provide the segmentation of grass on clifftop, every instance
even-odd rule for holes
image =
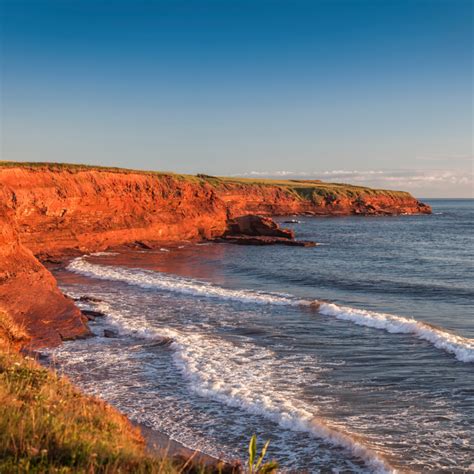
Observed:
[[[29,341],[30,337],[27,332],[25,327],[15,323],[9,314],[5,312],[0,310],[0,347],[2,346],[10,348],[14,348]]]
[[[322,199],[328,198],[334,200],[341,197],[356,198],[361,198],[367,196],[378,196],[382,195],[392,197],[410,197],[409,192],[379,189],[342,183],[330,183],[317,180],[304,180],[292,179],[288,180],[270,179],[236,178],[228,178],[220,178],[223,183],[244,184],[262,186],[276,186],[285,189],[303,199],[312,201],[316,203]]]
[[[34,169],[46,169],[52,171],[65,171],[73,173],[83,171],[100,171],[116,173],[135,173],[163,177],[173,177],[179,180],[203,184],[207,183],[215,187],[235,185],[268,186],[277,186],[301,199],[309,200],[317,204],[324,199],[334,200],[343,197],[355,199],[370,196],[407,197],[411,195],[406,192],[372,188],[341,183],[329,183],[316,180],[302,180],[292,179],[288,180],[274,179],[263,179],[232,177],[219,177],[202,174],[191,175],[157,171],[136,170],[123,168],[63,163],[35,162],[22,162],[0,161],[0,169],[16,167]]]
[[[0,168],[23,168],[35,170],[39,170],[43,169],[51,171],[65,171],[73,173],[83,171],[100,171],[116,173],[134,173],[150,175],[184,177],[196,178],[196,176],[179,174],[170,172],[139,170],[115,167],[111,167],[95,165],[91,165],[67,163],[45,162],[23,162],[1,161],[0,159]]]
[[[100,473],[176,473],[180,472],[180,466],[167,459],[159,459],[146,455],[143,441],[137,428],[132,427],[125,417],[103,402],[82,394],[65,379],[38,365],[35,361],[23,357],[17,353],[0,350],[0,473]]]
[[[0,311],[0,474],[29,473],[150,473],[171,474],[183,472],[205,472],[199,466],[184,465],[186,460],[154,457],[146,453],[144,441],[138,428],[133,427],[126,417],[101,400],[83,394],[65,378],[41,366],[31,358],[24,357],[14,350],[19,341],[24,341],[27,336],[23,329],[17,326],[5,312]]]

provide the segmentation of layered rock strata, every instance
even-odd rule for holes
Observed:
[[[56,262],[61,256],[103,250],[112,246],[131,243],[149,246],[146,242],[209,239],[224,236],[239,217],[242,226],[249,226],[252,238],[262,242],[269,238],[295,242],[285,229],[273,229],[271,224],[260,225],[241,217],[248,214],[275,215],[305,214],[309,215],[390,214],[430,213],[430,208],[406,193],[379,191],[363,188],[325,185],[314,182],[252,182],[210,177],[199,177],[64,165],[32,165],[0,163],[0,308],[26,327],[35,346],[58,344],[63,339],[86,336],[88,331],[84,318],[71,300],[61,294],[53,277],[37,258]],[[268,235],[266,231],[280,234]]]

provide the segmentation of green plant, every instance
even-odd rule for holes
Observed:
[[[134,427],[124,416],[101,400],[85,395],[56,373],[41,366],[35,361],[3,346],[0,338],[0,473],[23,474],[102,474],[136,473],[141,474],[170,474],[215,472],[220,469],[219,465],[207,468],[191,458],[168,456],[167,452],[148,452],[143,438],[138,428]]]
[[[262,463],[269,445],[270,441],[268,440],[263,447],[257,460],[257,438],[255,434],[254,434],[251,439],[249,444],[248,451],[249,452],[248,467],[249,474],[267,474],[276,472],[278,465],[275,461],[270,461],[263,464]]]

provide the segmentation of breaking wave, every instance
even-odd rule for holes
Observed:
[[[174,343],[174,361],[190,384],[193,390],[200,395],[213,399],[232,407],[240,408],[253,415],[260,415],[276,423],[284,429],[308,433],[333,445],[344,449],[360,459],[376,473],[394,472],[380,455],[365,444],[361,437],[330,426],[327,421],[315,415],[315,407],[308,406],[291,393],[287,394],[274,388],[275,371],[272,353],[259,347],[257,354],[244,344],[240,347],[222,340],[218,340],[218,347],[209,347],[209,341],[199,335],[188,336],[187,344]],[[209,358],[209,349],[212,349],[213,358]],[[286,374],[290,381],[295,374]]]
[[[469,338],[463,337],[450,332],[445,329],[437,327],[428,323],[418,321],[414,319],[400,316],[357,309],[341,306],[331,303],[322,303],[319,308],[319,313],[328,316],[332,316],[342,320],[350,321],[358,325],[364,326],[377,329],[382,329],[390,333],[397,333],[410,334],[414,335],[420,339],[427,341],[437,348],[453,354],[460,362],[474,362],[474,340]]]
[[[238,408],[252,415],[261,416],[288,430],[307,433],[337,448],[341,448],[362,461],[374,473],[394,473],[395,471],[380,454],[367,445],[362,437],[339,428],[330,426],[329,422],[317,415],[317,408],[298,400],[298,394],[294,384],[290,384],[287,388],[275,389],[275,381],[279,379],[295,380],[297,368],[282,366],[271,350],[255,346],[250,343],[235,344],[222,338],[209,337],[192,330],[187,331],[174,329],[167,327],[150,327],[145,318],[138,315],[128,315],[114,309],[113,305],[106,301],[93,304],[107,315],[107,325],[113,327],[119,335],[156,342],[163,346],[163,340],[173,352],[173,361],[189,384],[191,390],[200,396],[214,400],[229,406]]]
[[[176,276],[153,271],[92,264],[84,257],[80,257],[73,260],[67,268],[71,271],[95,278],[112,281],[116,281],[138,286],[147,289],[155,289],[201,297],[235,301],[246,303],[299,306],[303,305],[312,308],[320,314],[333,317],[367,327],[384,330],[390,333],[410,334],[430,343],[435,347],[452,354],[460,361],[465,363],[474,362],[474,339],[459,336],[444,329],[411,318],[341,306],[316,300],[303,300],[284,293],[269,293],[260,291],[228,289],[203,281]]]
[[[297,300],[290,295],[275,293],[269,293],[247,290],[236,290],[220,287],[207,282],[153,271],[92,264],[82,256],[73,260],[68,266],[68,270],[87,276],[105,280],[121,282],[147,289],[155,289],[177,293],[205,297],[259,304],[299,305],[307,302]]]

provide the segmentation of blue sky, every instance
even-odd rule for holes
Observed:
[[[461,0],[321,0],[306,1],[234,0],[197,1],[117,0],[1,0],[2,159],[28,161],[60,161],[223,175],[310,177],[410,190],[417,196],[472,196],[472,2]]]

